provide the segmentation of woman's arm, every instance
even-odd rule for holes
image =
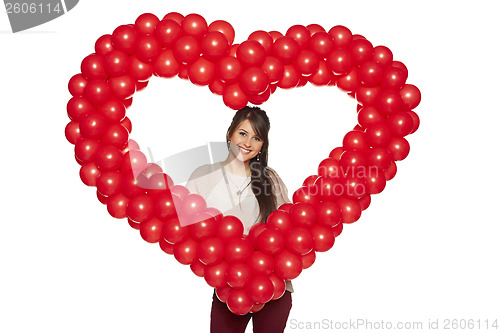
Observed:
[[[286,186],[275,170],[269,167],[267,167],[268,174],[272,182],[272,186],[273,192],[276,198],[276,203],[278,209],[282,204],[291,202],[289,198],[288,197],[288,191]]]

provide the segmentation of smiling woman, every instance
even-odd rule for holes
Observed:
[[[285,203],[290,202],[288,198],[287,189],[276,172],[267,166],[269,141],[268,136],[270,125],[269,119],[264,111],[257,107],[245,107],[236,113],[227,132],[226,137],[228,144],[228,155],[226,160],[218,163],[204,165],[195,170],[186,185],[191,193],[196,193],[205,198],[207,205],[221,210],[225,216],[232,215],[237,217],[243,222],[245,236],[255,224],[266,221],[269,214]],[[249,320],[253,319],[254,332],[261,332],[265,331],[282,332],[285,328],[291,306],[291,293],[293,289],[290,281],[286,281],[286,290],[283,296],[279,295],[267,304],[260,311],[256,308],[253,313],[248,313],[244,315],[237,315],[229,296],[223,302],[219,298],[219,293],[214,291],[211,318],[211,332],[244,332]],[[249,276],[241,266],[247,266],[240,263],[234,263],[227,268],[227,283],[236,287],[244,275]],[[226,261],[230,262],[231,256],[227,256]]]

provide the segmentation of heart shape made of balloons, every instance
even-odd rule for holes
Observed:
[[[114,218],[126,218],[148,243],[158,243],[163,251],[170,254],[216,289],[217,295],[235,315],[259,311],[268,302],[283,296],[286,280],[294,279],[315,262],[316,253],[330,250],[344,223],[354,223],[370,203],[370,196],[381,192],[396,173],[396,161],[404,160],[410,151],[406,137],[419,127],[419,118],[413,110],[420,102],[420,93],[417,87],[406,83],[408,72],[404,64],[393,60],[392,52],[385,46],[374,46],[362,35],[354,35],[344,26],[334,26],[328,32],[318,24],[291,26],[284,35],[277,31],[255,31],[242,44],[234,44],[234,29],[228,22],[220,20],[208,24],[199,14],[183,15],[171,12],[161,20],[149,13],[140,15],[134,23],[117,27],[112,33],[101,36],[95,43],[95,52],[82,59],[81,73],[72,76],[68,85],[72,97],[66,106],[70,120],[65,129],[66,139],[75,146],[75,157],[80,166],[80,176],[85,185],[97,187],[97,196]],[[335,86],[357,100],[358,124],[343,139],[342,146],[334,148],[319,164],[317,174],[309,176],[293,195],[293,203],[286,203],[270,214],[266,222],[256,224],[246,237],[241,221],[233,216],[224,216],[216,208],[208,207],[202,197],[173,182],[157,164],[149,163],[135,141],[129,139],[132,124],[125,114],[135,92],[144,89],[153,75],[164,78],[179,77],[209,88],[213,93],[221,96],[228,107],[237,110],[250,103],[259,105],[267,101],[277,88],[290,89],[310,83],[317,86]]]

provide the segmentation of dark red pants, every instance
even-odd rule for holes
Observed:
[[[256,313],[249,313],[245,315],[237,315],[232,313],[227,307],[227,305],[219,300],[214,291],[211,315],[211,322],[210,333],[244,333],[251,317],[253,321],[253,333],[279,333],[284,331],[292,304],[291,294],[289,291],[285,291],[284,295],[280,298],[276,300],[268,302],[262,309]]]

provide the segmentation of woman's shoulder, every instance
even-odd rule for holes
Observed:
[[[205,164],[198,167],[192,172],[191,177],[192,178],[197,178],[208,175],[221,168],[219,163],[215,163],[213,164]]]

